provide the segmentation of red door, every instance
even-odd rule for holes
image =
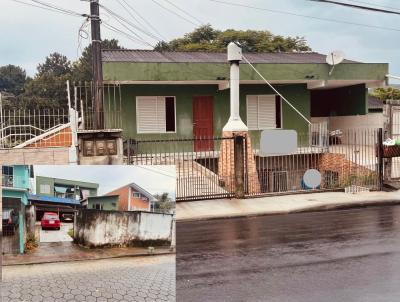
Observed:
[[[213,98],[212,96],[193,96],[193,135],[195,139],[194,146],[194,151],[206,151],[214,149],[213,148]]]

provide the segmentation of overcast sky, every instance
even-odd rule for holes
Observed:
[[[344,21],[398,29],[398,31],[371,28],[339,23],[330,22],[277,13],[246,8],[233,7],[207,0],[168,0],[179,7],[191,13],[203,22],[212,24],[215,28],[222,29],[228,28],[270,30],[275,34],[297,36],[304,36],[313,50],[323,53],[338,49],[344,51],[347,58],[367,62],[390,62],[390,72],[400,76],[400,16],[358,10],[303,0],[223,0],[263,8]],[[31,76],[35,73],[37,64],[43,61],[48,54],[55,51],[65,54],[72,60],[77,59],[78,39],[78,30],[84,19],[80,17],[74,17],[25,6],[10,0],[1,0],[0,21],[1,44],[0,49],[0,65],[13,64],[23,66]],[[193,30],[195,26],[165,10],[150,0],[124,0],[131,4],[163,36],[168,39],[181,36],[185,33]],[[42,0],[82,13],[88,13],[89,3],[81,0]],[[102,38],[117,38],[125,48],[148,48],[148,46],[133,42],[125,37],[102,28]],[[133,20],[126,10],[119,5],[117,0],[99,0],[102,4],[128,19]],[[366,2],[400,9],[400,0],[363,0]],[[102,17],[104,21],[123,28],[108,15],[103,13]],[[161,4],[182,14],[165,0],[156,0]],[[146,36],[146,41],[154,45],[156,41]],[[88,45],[88,40],[83,40],[83,46]]]
[[[34,170],[35,176],[42,176],[65,179],[98,183],[99,187],[98,194],[101,195],[133,182],[145,189],[153,194],[168,192],[170,197],[175,198],[175,166],[72,166],[60,166],[42,165],[40,166],[34,166]]]

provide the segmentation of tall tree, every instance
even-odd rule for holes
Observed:
[[[92,81],[92,52],[90,44],[83,51],[81,56],[73,65],[72,72],[72,76],[74,81]],[[110,40],[106,39],[101,42],[102,49],[124,49],[119,44],[118,40],[114,39]]]
[[[311,50],[304,37],[286,37],[272,34],[269,30],[240,30],[228,29],[224,31],[217,30],[208,24],[195,29],[194,31],[186,34],[183,37],[174,39],[168,42],[162,41],[156,45],[155,50],[162,51],[200,51],[221,52],[225,51],[228,44],[233,41],[241,44],[244,52],[284,52],[307,51]]]
[[[67,108],[66,91],[66,81],[71,77],[72,67],[71,63],[66,56],[56,53],[52,53],[46,58],[44,63],[38,65],[37,72],[34,78],[26,83],[25,90],[20,99],[21,104],[20,105],[26,108]]]
[[[0,66],[0,91],[11,93],[15,96],[19,95],[23,92],[23,88],[27,80],[26,72],[21,67],[13,65]]]

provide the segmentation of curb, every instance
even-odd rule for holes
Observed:
[[[386,201],[388,200],[383,201],[374,200],[370,201],[358,202],[342,204],[337,204],[319,205],[306,207],[299,209],[283,211],[256,212],[252,212],[244,214],[230,214],[218,216],[207,216],[195,218],[191,218],[177,219],[177,222],[193,222],[207,220],[229,219],[234,218],[259,217],[257,216],[271,216],[293,214],[303,213],[310,212],[318,212],[340,210],[382,206],[400,205],[400,200]]]
[[[163,252],[157,252],[152,254],[146,253],[127,254],[121,255],[111,256],[107,256],[95,258],[76,259],[56,260],[45,261],[29,262],[20,263],[8,264],[3,262],[2,266],[5,267],[15,266],[30,265],[46,264],[59,263],[73,262],[86,261],[92,261],[110,259],[122,258],[135,257],[159,256],[170,255],[176,254],[174,253],[176,252],[167,251]]]

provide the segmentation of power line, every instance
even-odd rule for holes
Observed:
[[[197,26],[202,25],[200,24],[202,23],[198,24],[192,21],[178,13],[171,9],[164,6],[155,0],[152,0],[152,2],[153,2],[165,10],[166,10],[182,19],[188,22],[197,27]]]
[[[141,23],[140,21],[135,18],[133,19],[137,20],[137,22],[146,28],[149,29],[149,28],[160,37],[163,39],[161,40],[167,40],[153,25],[149,22],[136,10],[125,0],[122,0],[130,9],[133,13],[137,15],[145,24]],[[148,27],[145,26],[147,25]]]
[[[122,24],[121,21],[124,22],[137,30],[148,36],[157,41],[159,41],[158,37],[153,34],[146,31],[142,29],[125,18],[116,13],[110,9],[104,6],[105,5],[100,5],[101,8],[105,10],[116,20],[121,24]],[[130,31],[136,35],[136,36],[138,35],[131,30]],[[126,27],[126,25],[123,26]]]
[[[400,10],[400,8],[396,7],[381,5],[374,3],[362,1],[351,0],[347,0],[347,1],[357,3],[371,5],[378,7],[387,8],[389,9]]]
[[[154,48],[154,46],[146,41],[142,38],[136,34],[137,37],[136,38],[130,34],[129,34],[118,28],[104,21],[102,21],[102,25],[112,31],[123,35],[125,36],[134,42],[138,42],[142,44],[148,46],[152,46],[150,47]],[[132,32],[129,28],[127,29]]]
[[[293,16],[307,18],[317,20],[325,21],[342,24],[346,24],[370,28],[385,30],[395,31],[400,32],[400,28],[394,28],[386,27],[371,25],[363,23],[356,23],[348,21],[331,19],[327,18],[317,17],[309,15],[304,15],[280,10],[276,10],[258,7],[242,4],[230,2],[219,0],[207,0],[209,1],[219,3],[226,5],[234,6],[238,7],[242,7],[263,11],[267,11],[269,12]]]
[[[76,12],[63,9],[55,6],[37,5],[30,3],[25,2],[20,0],[9,0],[11,1],[28,6],[38,8],[49,11],[63,14],[71,16],[80,17],[88,17],[88,15],[86,14],[81,14]],[[33,2],[38,3],[40,2],[36,2],[32,0]]]
[[[163,0],[165,1],[176,8],[180,11],[184,13],[192,18],[201,24],[205,24],[205,22],[204,22],[195,16],[184,10],[172,2],[168,0]]]
[[[358,9],[371,11],[376,12],[386,13],[391,14],[395,14],[400,15],[400,12],[398,12],[390,10],[376,8],[364,6],[353,4],[336,1],[328,0],[308,0],[310,1],[323,3],[332,4],[336,5],[341,6]]]
[[[132,13],[121,1],[122,0],[117,0],[120,5],[125,9],[123,10],[126,10],[131,17],[137,22],[139,26],[143,26],[147,31],[148,32],[150,32],[146,26],[135,17]],[[162,40],[165,39],[159,36],[157,36],[158,41],[159,40]],[[129,7],[131,6],[124,0],[123,0],[125,4]]]
[[[173,176],[169,174],[166,173],[168,172],[163,173],[159,171],[154,170],[146,167],[146,166],[141,165],[137,165],[136,167],[141,168],[148,171],[158,174],[169,177],[175,179],[176,179],[176,176]]]

